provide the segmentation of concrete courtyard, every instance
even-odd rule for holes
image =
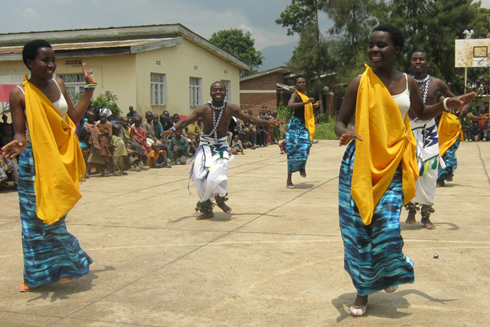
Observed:
[[[424,229],[422,224],[405,225],[406,211],[402,211],[401,226],[405,244],[404,251],[415,263],[415,284],[402,285],[394,294],[379,292],[370,296],[367,316],[359,318],[350,317],[348,308],[355,298],[355,290],[348,275],[343,268],[343,246],[338,224],[337,191],[339,166],[345,147],[339,148],[337,141],[319,141],[311,150],[305,179],[293,174],[294,189],[286,189],[286,158],[275,145],[246,152],[235,157],[229,168],[229,204],[233,209],[231,216],[216,210],[215,219],[197,221],[194,209],[197,197],[193,184],[188,185],[189,166],[175,166],[170,169],[154,169],[144,172],[130,172],[128,176],[106,178],[94,176],[81,185],[83,197],[67,217],[68,230],[79,239],[83,248],[94,260],[90,274],[67,284],[46,285],[28,293],[19,293],[23,266],[18,198],[15,190],[1,190],[0,195],[0,326],[296,326],[490,326],[490,217],[489,213],[490,187],[490,142],[462,143],[458,153],[459,165],[453,182],[437,190],[435,212],[431,217],[437,228],[431,231]]]

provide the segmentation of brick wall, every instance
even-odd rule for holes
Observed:
[[[252,110],[254,117],[258,115],[263,105],[267,106],[269,110],[274,110],[278,104],[278,97],[277,93],[262,93],[259,92],[255,93],[240,93],[240,108],[243,110]],[[276,83],[284,83],[284,75],[281,73],[273,73],[240,82],[240,90],[276,90]]]

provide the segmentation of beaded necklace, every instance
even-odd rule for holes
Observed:
[[[205,136],[209,136],[213,134],[214,134],[214,138],[217,143],[218,140],[218,131],[217,133],[218,126],[221,120],[226,107],[227,101],[225,100],[222,106],[218,107],[213,104],[212,100],[209,100],[207,103],[211,106],[212,110],[212,114],[213,128],[209,134],[204,134]],[[220,111],[218,117],[216,117],[216,111]]]
[[[428,75],[423,79],[416,79],[414,76],[414,79],[419,87],[419,90],[423,83],[424,84],[423,91],[421,90],[423,93],[423,100],[425,105],[427,100],[428,95],[430,80],[430,75]]]

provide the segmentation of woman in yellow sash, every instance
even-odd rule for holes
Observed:
[[[441,102],[431,106],[425,106],[417,85],[411,76],[400,72],[394,69],[395,59],[403,48],[404,38],[400,30],[392,25],[380,25],[374,29],[370,36],[367,53],[373,69],[366,65],[366,71],[360,76],[353,79],[347,89],[335,127],[335,131],[340,140],[340,145],[348,145],[342,161],[339,179],[339,205],[340,227],[344,245],[344,267],[350,275],[357,292],[357,297],[349,312],[355,316],[363,316],[366,312],[369,294],[383,289],[388,292],[394,292],[400,284],[414,282],[413,262],[402,253],[403,241],[400,234],[399,219],[401,207],[415,196],[415,180],[419,174],[415,156],[415,140],[411,131],[407,113],[410,109],[420,119],[430,119],[450,108],[458,108],[475,98],[474,93],[458,97],[448,98]],[[348,125],[355,114],[355,131],[349,130]]]
[[[25,78],[22,84],[12,90],[10,94],[10,105],[15,133],[14,140],[3,147],[4,155],[9,158],[19,156],[19,180],[18,189],[22,227],[22,238],[24,257],[24,281],[20,286],[20,291],[30,291],[39,286],[55,282],[68,282],[89,273],[89,266],[93,261],[81,248],[76,238],[67,231],[65,221],[66,215],[81,197],[78,185],[85,173],[85,166],[78,139],[75,133],[75,124],[79,122],[88,108],[96,85],[91,71],[87,71],[82,63],[83,73],[87,85],[79,103],[74,107],[67,93],[63,80],[54,77],[56,66],[54,50],[48,42],[43,40],[33,40],[24,46],[22,54],[23,60],[31,74],[30,79]]]
[[[313,113],[313,107],[319,107],[321,100],[315,102],[314,98],[308,97],[306,93],[306,79],[302,76],[296,76],[294,80],[295,82],[296,90],[291,96],[288,103],[288,108],[293,110],[293,114],[287,128],[285,143],[288,163],[287,188],[294,188],[292,181],[292,173],[299,171],[301,177],[306,177],[306,170],[305,168],[314,136],[315,132],[315,121]]]

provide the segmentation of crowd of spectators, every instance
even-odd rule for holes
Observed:
[[[85,179],[97,173],[103,176],[115,176],[126,175],[128,171],[139,172],[153,168],[169,168],[178,164],[185,165],[198,149],[203,126],[200,120],[188,126],[180,133],[164,133],[172,128],[176,122],[185,117],[178,114],[171,115],[168,111],[158,114],[148,111],[142,116],[131,106],[126,116],[115,115],[108,109],[97,109],[90,107],[77,128],[77,132],[87,168]],[[249,149],[253,150],[275,144],[279,146],[281,155],[284,153],[284,136],[279,127],[264,127],[246,123],[234,118],[229,125],[228,140],[232,154],[244,155]],[[16,160],[2,158],[0,164],[0,183],[6,187],[9,179],[16,181]],[[11,141],[13,136],[13,128],[6,115],[3,115],[0,125],[1,147]],[[277,112],[269,110],[264,104],[261,109],[258,117],[269,120],[277,120]],[[253,115],[252,110],[243,111],[249,115]]]
[[[173,131],[170,135],[167,131],[171,130],[174,124],[185,117],[178,114],[171,115],[167,110],[160,115],[148,110],[143,117],[131,106],[128,113],[125,117],[113,116],[109,109],[96,110],[90,107],[77,130],[87,167],[86,180],[92,174],[100,174],[104,176],[117,175],[126,175],[128,170],[137,172],[153,168],[170,168],[174,165],[187,163],[199,148],[200,136],[203,131],[202,121],[199,120],[188,126],[181,133]],[[244,155],[247,149],[255,149],[280,143],[280,127],[259,127],[233,118],[229,126],[228,141],[232,153]],[[263,106],[259,118],[271,120],[277,119],[277,114]],[[252,111],[248,110],[246,114],[253,115]]]

